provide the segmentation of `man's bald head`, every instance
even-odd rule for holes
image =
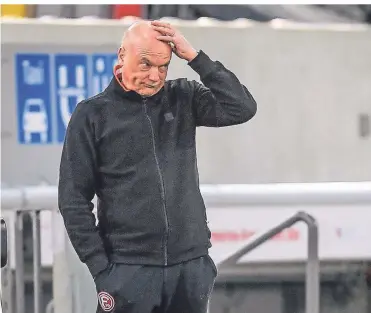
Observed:
[[[134,41],[141,41],[151,39],[156,39],[156,37],[160,35],[160,33],[154,30],[151,26],[150,22],[148,21],[141,20],[136,22],[130,26],[124,34],[123,38],[122,39],[122,45],[129,44]]]
[[[131,25],[125,33],[122,39],[122,43],[119,52],[119,65],[121,65],[123,80],[126,88],[133,90],[143,95],[150,95],[159,91],[162,87],[166,78],[168,65],[172,54],[172,50],[169,44],[158,39],[161,34],[153,28],[150,21],[141,20]]]

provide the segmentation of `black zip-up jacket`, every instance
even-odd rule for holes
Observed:
[[[195,134],[196,126],[219,127],[244,123],[256,114],[256,103],[246,87],[241,84],[235,75],[218,62],[213,61],[201,50],[196,58],[187,64],[198,73],[203,84],[183,78],[167,81],[162,89],[152,97],[143,98],[133,91],[125,92],[114,77],[108,87],[101,93],[78,104],[71,117],[66,133],[60,165],[58,196],[59,207],[71,242],[81,261],[85,263],[94,277],[112,262],[120,262],[130,264],[170,265],[186,261],[207,254],[211,245],[205,206],[200,192],[196,156]],[[96,193],[98,201],[97,210],[99,223],[96,227],[92,201]]]

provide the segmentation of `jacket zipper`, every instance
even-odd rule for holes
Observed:
[[[163,208],[165,220],[166,232],[165,237],[164,250],[165,266],[167,265],[168,261],[167,249],[168,233],[169,228],[167,212],[166,208],[166,204],[165,189],[163,177],[160,166],[158,158],[156,151],[156,147],[154,131],[152,122],[150,117],[147,111],[147,105],[145,97],[143,100],[144,110],[147,119],[148,119],[151,131],[152,139],[152,143],[154,156],[159,176],[161,188],[161,195],[163,202]]]

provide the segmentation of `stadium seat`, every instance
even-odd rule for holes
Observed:
[[[112,18],[115,19],[120,19],[127,16],[142,17],[142,5],[114,5],[113,10]]]
[[[88,5],[84,4],[82,5],[76,5],[75,8],[75,18],[90,17],[95,17],[109,19],[111,18],[112,13],[111,11],[112,9],[110,5]]]
[[[1,16],[4,17],[16,17],[23,18],[27,17],[27,10],[26,5],[20,5],[14,4],[16,5],[1,5]]]

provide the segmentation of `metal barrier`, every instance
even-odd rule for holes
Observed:
[[[55,187],[41,186],[43,187],[32,187],[21,189],[3,189],[1,197],[2,209],[7,211],[11,210],[15,215],[14,232],[15,254],[15,289],[16,293],[15,298],[15,312],[20,313],[25,313],[25,284],[24,279],[25,275],[24,271],[23,230],[23,218],[25,214],[29,214],[32,220],[33,252],[33,271],[34,303],[34,313],[42,312],[42,290],[41,267],[41,247],[40,224],[40,212],[57,206],[55,200],[57,195],[57,191]],[[9,283],[11,275],[7,275]],[[14,310],[8,309],[10,313]],[[11,302],[8,306],[11,307]],[[47,309],[50,310],[50,305]]]
[[[219,272],[222,274],[229,274],[229,267],[235,265],[239,259],[259,246],[278,234],[283,230],[290,227],[298,222],[302,221],[305,222],[308,227],[308,254],[306,274],[306,286],[305,290],[306,294],[306,313],[319,313],[320,307],[319,296],[320,298],[320,264],[318,252],[318,228],[316,220],[311,216],[304,212],[298,212],[297,214],[275,227],[260,236],[243,248],[219,264]]]

